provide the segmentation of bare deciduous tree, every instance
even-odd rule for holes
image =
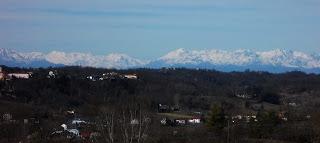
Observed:
[[[107,110],[106,108],[102,108],[100,120],[99,118],[98,123],[99,121],[98,125],[97,123],[98,129],[101,133],[102,137],[104,141],[105,142],[110,143],[114,143],[115,135],[115,111],[113,110]]]
[[[138,110],[134,108],[128,108],[120,110],[112,110],[105,108],[103,108],[101,113],[101,117],[99,118],[98,125],[97,124],[98,129],[101,133],[103,141],[108,143],[112,143],[120,141],[124,143],[134,143],[132,142],[140,143],[144,142],[147,137],[147,131],[149,127],[151,120],[148,116],[147,113],[139,109]]]
[[[150,119],[147,115],[147,113],[142,111],[142,110],[127,109],[122,111],[122,115],[120,119],[121,132],[123,139],[122,139],[124,143],[130,143],[135,142],[140,143],[145,141],[147,135],[146,134],[147,131],[150,123]]]

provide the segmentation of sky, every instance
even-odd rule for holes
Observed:
[[[136,58],[147,59],[157,58],[173,50],[180,48],[192,50],[219,49],[231,51],[238,49],[248,49],[260,51],[265,51],[275,49],[296,50],[308,53],[320,53],[320,0],[267,0],[263,1],[253,0],[168,0],[54,0],[50,1],[40,0],[0,0],[0,48],[13,49],[24,52],[37,51],[46,53],[51,51],[80,52],[90,53],[98,55],[105,55],[111,53],[125,53]]]

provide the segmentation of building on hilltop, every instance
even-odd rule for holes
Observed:
[[[0,80],[9,80],[13,78],[28,79],[31,77],[32,73],[33,72],[19,73],[5,73],[2,68],[1,66],[0,68]]]
[[[10,73],[6,76],[9,76],[7,77],[11,79],[14,78],[25,79],[29,79],[31,77],[31,73]]]
[[[138,76],[135,74],[127,74],[123,76],[127,79],[138,79]]]

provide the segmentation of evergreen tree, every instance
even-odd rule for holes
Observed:
[[[223,110],[220,106],[214,105],[211,109],[211,110],[207,119],[207,124],[208,128],[209,128],[217,132],[222,131],[223,129],[226,125],[226,120],[225,115]]]

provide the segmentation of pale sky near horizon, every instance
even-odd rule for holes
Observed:
[[[111,53],[125,53],[131,56],[144,59],[157,58],[175,49],[182,48],[193,50],[214,49],[230,50],[241,49],[249,49],[261,51],[276,49],[296,50],[309,53],[313,52],[320,53],[320,0],[267,0],[263,1],[251,0],[202,0],[198,1],[190,0],[56,0],[52,1],[38,0],[0,0],[0,48],[8,48],[26,52],[31,51],[49,52],[54,50],[68,52],[88,52],[94,54],[103,55]]]

